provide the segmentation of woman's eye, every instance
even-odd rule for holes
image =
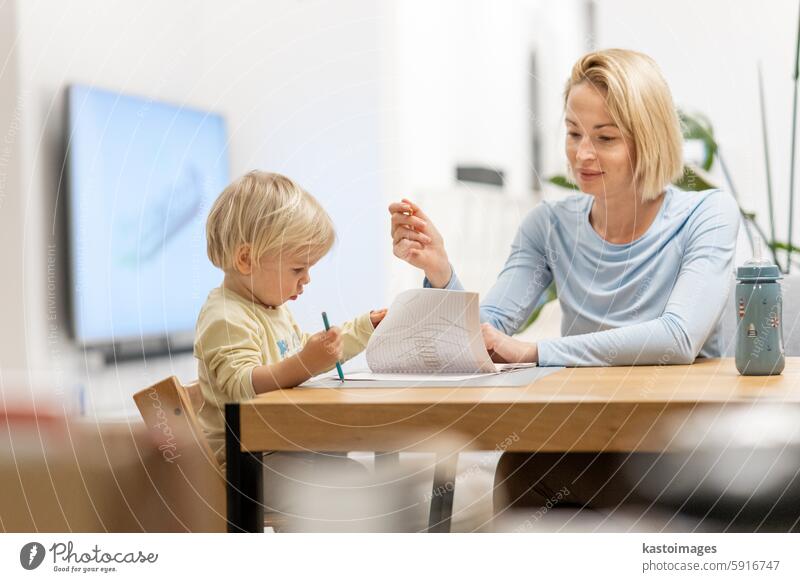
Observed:
[[[580,134],[576,132],[568,132],[568,134],[567,135],[572,138],[579,138],[580,136]]]
[[[302,268],[293,268],[292,270],[295,274],[299,274],[303,272],[304,269]]]
[[[600,141],[607,142],[613,141],[616,138],[609,136],[599,136],[598,138]]]

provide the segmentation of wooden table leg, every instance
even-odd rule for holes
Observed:
[[[458,457],[457,452],[437,455],[432,491],[428,529],[429,533],[449,533],[452,513]]]
[[[228,532],[242,532],[263,533],[264,524],[263,483],[262,453],[241,452],[240,443],[240,408],[238,403],[225,404],[226,429],[225,434],[226,458],[227,527]]]

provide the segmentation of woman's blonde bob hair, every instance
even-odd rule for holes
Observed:
[[[249,245],[251,258],[256,261],[267,255],[276,257],[301,254],[311,262],[316,262],[329,251],[335,240],[335,231],[330,217],[316,199],[290,179],[280,174],[260,171],[251,171],[228,185],[219,196],[211,209],[206,223],[207,251],[210,260],[217,267],[226,271],[234,268],[236,251],[243,245]]]
[[[648,56],[638,52],[622,49],[607,49],[586,54],[577,61],[566,84],[564,95],[565,107],[572,88],[585,82],[603,92],[611,116],[623,135],[631,139],[634,145],[634,178],[636,187],[641,190],[643,201],[653,200],[658,197],[667,185],[680,177],[683,171],[681,126],[669,88],[656,63]]]

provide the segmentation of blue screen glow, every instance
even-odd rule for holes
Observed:
[[[219,115],[78,85],[69,87],[68,196],[73,328],[76,339],[87,346],[192,331],[200,308],[211,288],[219,285],[223,274],[211,265],[206,255],[205,222],[210,206],[229,180],[228,152],[224,118]]]

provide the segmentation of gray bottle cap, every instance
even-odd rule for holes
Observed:
[[[737,279],[741,281],[756,281],[765,280],[773,281],[782,278],[780,271],[776,265],[770,264],[748,265],[746,262],[745,265],[738,267],[737,272]]]

